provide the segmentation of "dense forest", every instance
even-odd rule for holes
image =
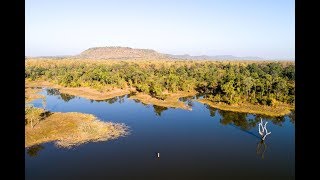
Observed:
[[[32,80],[45,80],[53,82],[66,87],[91,87],[100,90],[107,86],[122,88],[134,87],[138,92],[146,93],[159,99],[165,99],[168,93],[180,91],[196,91],[204,95],[212,101],[232,104],[244,102],[249,102],[253,104],[272,105],[278,101],[293,105],[295,101],[295,66],[293,62],[226,62],[204,61],[103,61],[95,61],[53,60],[26,60],[25,78]]]

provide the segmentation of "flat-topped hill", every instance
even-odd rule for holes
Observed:
[[[163,54],[159,53],[154,50],[148,49],[138,49],[127,47],[96,47],[94,48],[90,48],[82,52],[82,53],[78,56],[82,58],[95,59],[144,59],[148,59],[155,58],[159,59],[166,58],[167,56]]]

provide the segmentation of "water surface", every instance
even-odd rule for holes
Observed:
[[[90,113],[105,121],[124,123],[130,127],[130,135],[106,142],[94,142],[81,145],[71,149],[61,149],[56,147],[54,143],[41,144],[25,150],[25,171],[26,179],[118,179],[244,179],[248,180],[253,179],[294,179],[295,169],[295,140],[294,115],[273,118],[251,114],[230,112],[214,109],[188,98],[180,98],[191,107],[192,111],[148,105],[143,104],[124,96],[102,101],[95,101],[60,93],[54,89],[44,89],[41,93],[46,96],[46,109],[55,112],[73,112]],[[267,127],[272,133],[262,143],[258,131],[258,124],[261,118],[268,122]],[[42,99],[31,102],[37,107],[43,107]],[[156,157],[158,151],[161,158]]]

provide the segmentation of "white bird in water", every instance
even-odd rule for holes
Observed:
[[[157,158],[160,158],[160,153],[158,152],[157,154]]]

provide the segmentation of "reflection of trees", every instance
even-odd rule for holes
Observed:
[[[61,93],[60,94],[61,99],[65,101],[66,102],[70,101],[70,100],[75,98],[75,96],[67,94]]]
[[[150,107],[150,104],[148,104],[144,103],[137,99],[132,99],[134,102],[139,103],[140,103],[144,106],[148,108]]]
[[[212,117],[214,117],[217,109],[214,108],[206,104],[207,105],[205,105],[208,110],[209,110],[211,118]]]
[[[193,107],[193,101],[190,99],[188,99],[187,102],[187,104],[189,107]]]
[[[153,105],[154,111],[157,116],[161,116],[161,113],[169,108],[161,106]]]
[[[263,115],[256,114],[254,118],[252,119],[247,119],[247,113],[243,113],[228,111],[219,110],[219,112],[221,116],[220,123],[224,125],[233,124],[243,129],[248,130],[252,128],[256,127],[257,123],[260,122],[260,118],[269,120],[270,121],[275,125],[282,126],[282,125],[285,121],[285,116],[275,117],[274,117]],[[207,105],[206,108],[209,109],[210,113],[210,116],[214,117],[215,115],[216,110],[213,108]],[[294,117],[295,117],[294,113],[292,113],[288,115],[290,119],[291,122],[294,123]]]
[[[122,95],[124,96],[117,96],[112,98],[101,100],[92,100],[93,103],[93,101],[98,102],[107,102],[108,104],[112,104],[116,102],[123,103],[126,96],[127,95]]]
[[[66,102],[70,101],[70,100],[75,98],[75,96],[67,94],[61,93],[60,92],[58,89],[48,88],[50,89],[46,89],[47,95],[53,95],[57,96],[60,95],[59,99],[60,98]]]
[[[191,100],[195,97],[193,96],[188,96],[184,97],[180,97],[179,100],[184,102],[193,101]]]
[[[193,106],[193,102],[192,98],[195,98],[192,96],[186,96],[188,97],[183,97],[179,98],[179,100],[187,104],[187,106],[192,107]]]
[[[27,149],[27,153],[30,157],[34,157],[38,156],[39,151],[40,151],[45,148],[41,145],[35,145],[33,146],[32,146],[28,148]]]
[[[127,95],[122,95],[124,96],[118,96],[119,102],[120,104],[123,103],[126,96]]]
[[[260,118],[269,120],[270,121],[275,125],[282,126],[283,122],[285,122],[285,118],[284,117],[286,116],[275,117],[263,115],[256,114],[258,115],[254,115],[256,116],[255,119],[256,122],[260,121]]]
[[[290,120],[290,122],[294,124],[295,122],[295,111],[292,111],[288,116]]]
[[[110,104],[112,104],[116,102],[119,102],[120,104],[124,102],[124,98],[127,96],[125,95],[121,96],[117,96],[109,99],[103,100],[106,102]]]
[[[53,89],[49,88],[51,89],[46,89],[47,95],[60,95],[60,91],[57,89]]]
[[[268,117],[269,120],[274,124],[279,126],[283,126],[282,125],[285,121],[285,120],[284,116],[280,116],[282,117]]]
[[[112,98],[103,100],[105,101],[103,102],[107,102],[108,104],[112,104],[118,101],[118,97],[114,97]]]
[[[219,110],[219,112],[221,116],[220,123],[224,125],[233,124],[236,126],[240,127],[242,129],[248,130],[254,127],[255,127],[256,123],[255,120],[249,120],[249,121],[246,119],[247,115],[247,113],[242,113],[227,111]]]
[[[284,116],[280,117],[275,117],[270,120],[274,123],[273,124],[277,125],[282,126],[283,122],[285,122],[285,120]]]

